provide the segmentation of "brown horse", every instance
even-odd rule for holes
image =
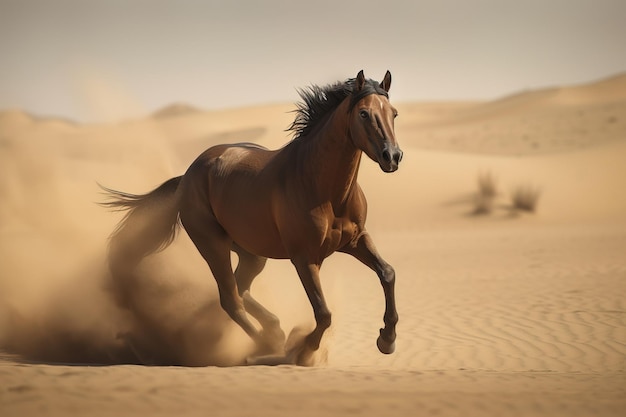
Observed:
[[[362,152],[378,164],[384,172],[395,172],[403,155],[395,139],[394,122],[397,112],[387,99],[392,77],[388,71],[381,83],[366,78],[361,70],[356,78],[324,87],[314,86],[299,92],[304,102],[298,105],[297,116],[289,129],[294,131],[294,139],[278,151],[247,143],[214,146],[202,153],[191,165],[183,176],[172,178],[148,194],[134,195],[108,189],[111,199],[104,205],[129,211],[112,236],[110,246],[110,267],[120,269],[137,264],[143,257],[168,245],[173,240],[179,220],[212,271],[218,286],[221,306],[228,314],[256,343],[261,353],[284,354],[285,337],[277,318],[252,298],[249,291],[252,281],[264,268],[267,258],[290,259],[296,269],[314,312],[316,327],[304,340],[301,347],[284,355],[286,363],[306,364],[319,347],[322,336],[331,323],[331,316],[321,288],[319,274],[323,260],[336,251],[350,254],[376,272],[382,284],[385,297],[384,325],[376,343],[382,353],[391,354],[395,348],[397,315],[394,292],[395,273],[393,268],[382,259],[365,227],[367,204],[357,179]],[[231,266],[231,251],[237,252],[239,260],[235,272]],[[247,313],[256,318],[263,329],[259,331],[248,318]]]

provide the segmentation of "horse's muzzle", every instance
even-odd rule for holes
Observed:
[[[382,170],[388,173],[395,172],[398,168],[403,156],[402,150],[396,145],[390,145],[387,143],[385,143],[379,159],[379,164]]]

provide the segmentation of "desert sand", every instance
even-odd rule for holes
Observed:
[[[135,193],[146,192],[172,176],[180,175],[199,152],[214,144],[247,141],[277,149],[290,139],[284,129],[292,122],[294,105],[284,104],[206,112],[179,103],[140,120],[84,125],[13,110],[0,112],[0,387],[0,416],[130,415],[303,416],[325,415],[560,416],[623,416],[626,412],[626,80],[625,74],[590,84],[523,92],[490,102],[428,103],[394,103],[400,112],[395,131],[405,156],[398,173],[384,175],[374,162],[363,159],[359,180],[369,200],[368,227],[382,255],[396,268],[399,316],[397,348],[393,355],[380,355],[375,344],[384,308],[382,290],[375,275],[353,259],[337,253],[329,258],[322,269],[322,283],[333,313],[333,325],[325,337],[315,367],[277,366],[241,366],[254,346],[220,309],[212,276],[183,231],[171,247],[145,261],[140,279],[133,283],[138,299],[136,311],[120,311],[105,262],[107,237],[121,217],[95,204],[103,198],[97,183]],[[313,326],[312,312],[290,262],[272,260],[251,288],[257,298],[280,317],[285,331]],[[488,214],[476,215],[477,177],[489,173],[497,189]],[[511,195],[520,185],[539,192],[534,214],[512,210]]]

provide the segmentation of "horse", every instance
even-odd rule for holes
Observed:
[[[282,363],[309,364],[332,320],[320,283],[320,269],[324,260],[336,251],[351,255],[376,273],[382,285],[385,298],[384,326],[377,337],[377,348],[386,355],[395,351],[397,315],[394,288],[396,271],[379,254],[366,227],[367,201],[357,179],[363,152],[386,173],[396,172],[403,155],[395,137],[394,120],[398,113],[388,100],[392,74],[387,70],[382,82],[366,79],[362,70],[355,77],[322,87],[315,85],[299,90],[302,102],[296,105],[296,118],[287,130],[293,132],[293,139],[276,151],[251,143],[224,144],[211,147],[198,156],[183,175],[170,179],[146,194],[132,194],[103,187],[109,198],[104,206],[127,212],[109,239],[109,266],[111,270],[127,268],[140,262],[143,257],[163,249],[172,242],[181,224],[210,269],[217,284],[221,308],[255,341],[259,354],[284,358]],[[253,298],[250,292],[251,284],[263,269],[268,258],[290,260],[298,274],[314,313],[315,327],[295,349],[284,352],[285,337],[278,318]],[[234,271],[230,261],[233,250],[239,257]],[[250,321],[248,314],[256,319],[261,329]]]

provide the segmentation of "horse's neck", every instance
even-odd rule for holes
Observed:
[[[362,152],[354,146],[352,140],[349,136],[347,102],[344,102],[333,112],[319,129],[310,137],[306,139],[306,148],[301,155],[307,160],[303,165],[304,170],[303,174],[312,181],[316,195],[323,202],[327,201],[336,206],[344,204],[347,200],[356,184],[360,162]]]

